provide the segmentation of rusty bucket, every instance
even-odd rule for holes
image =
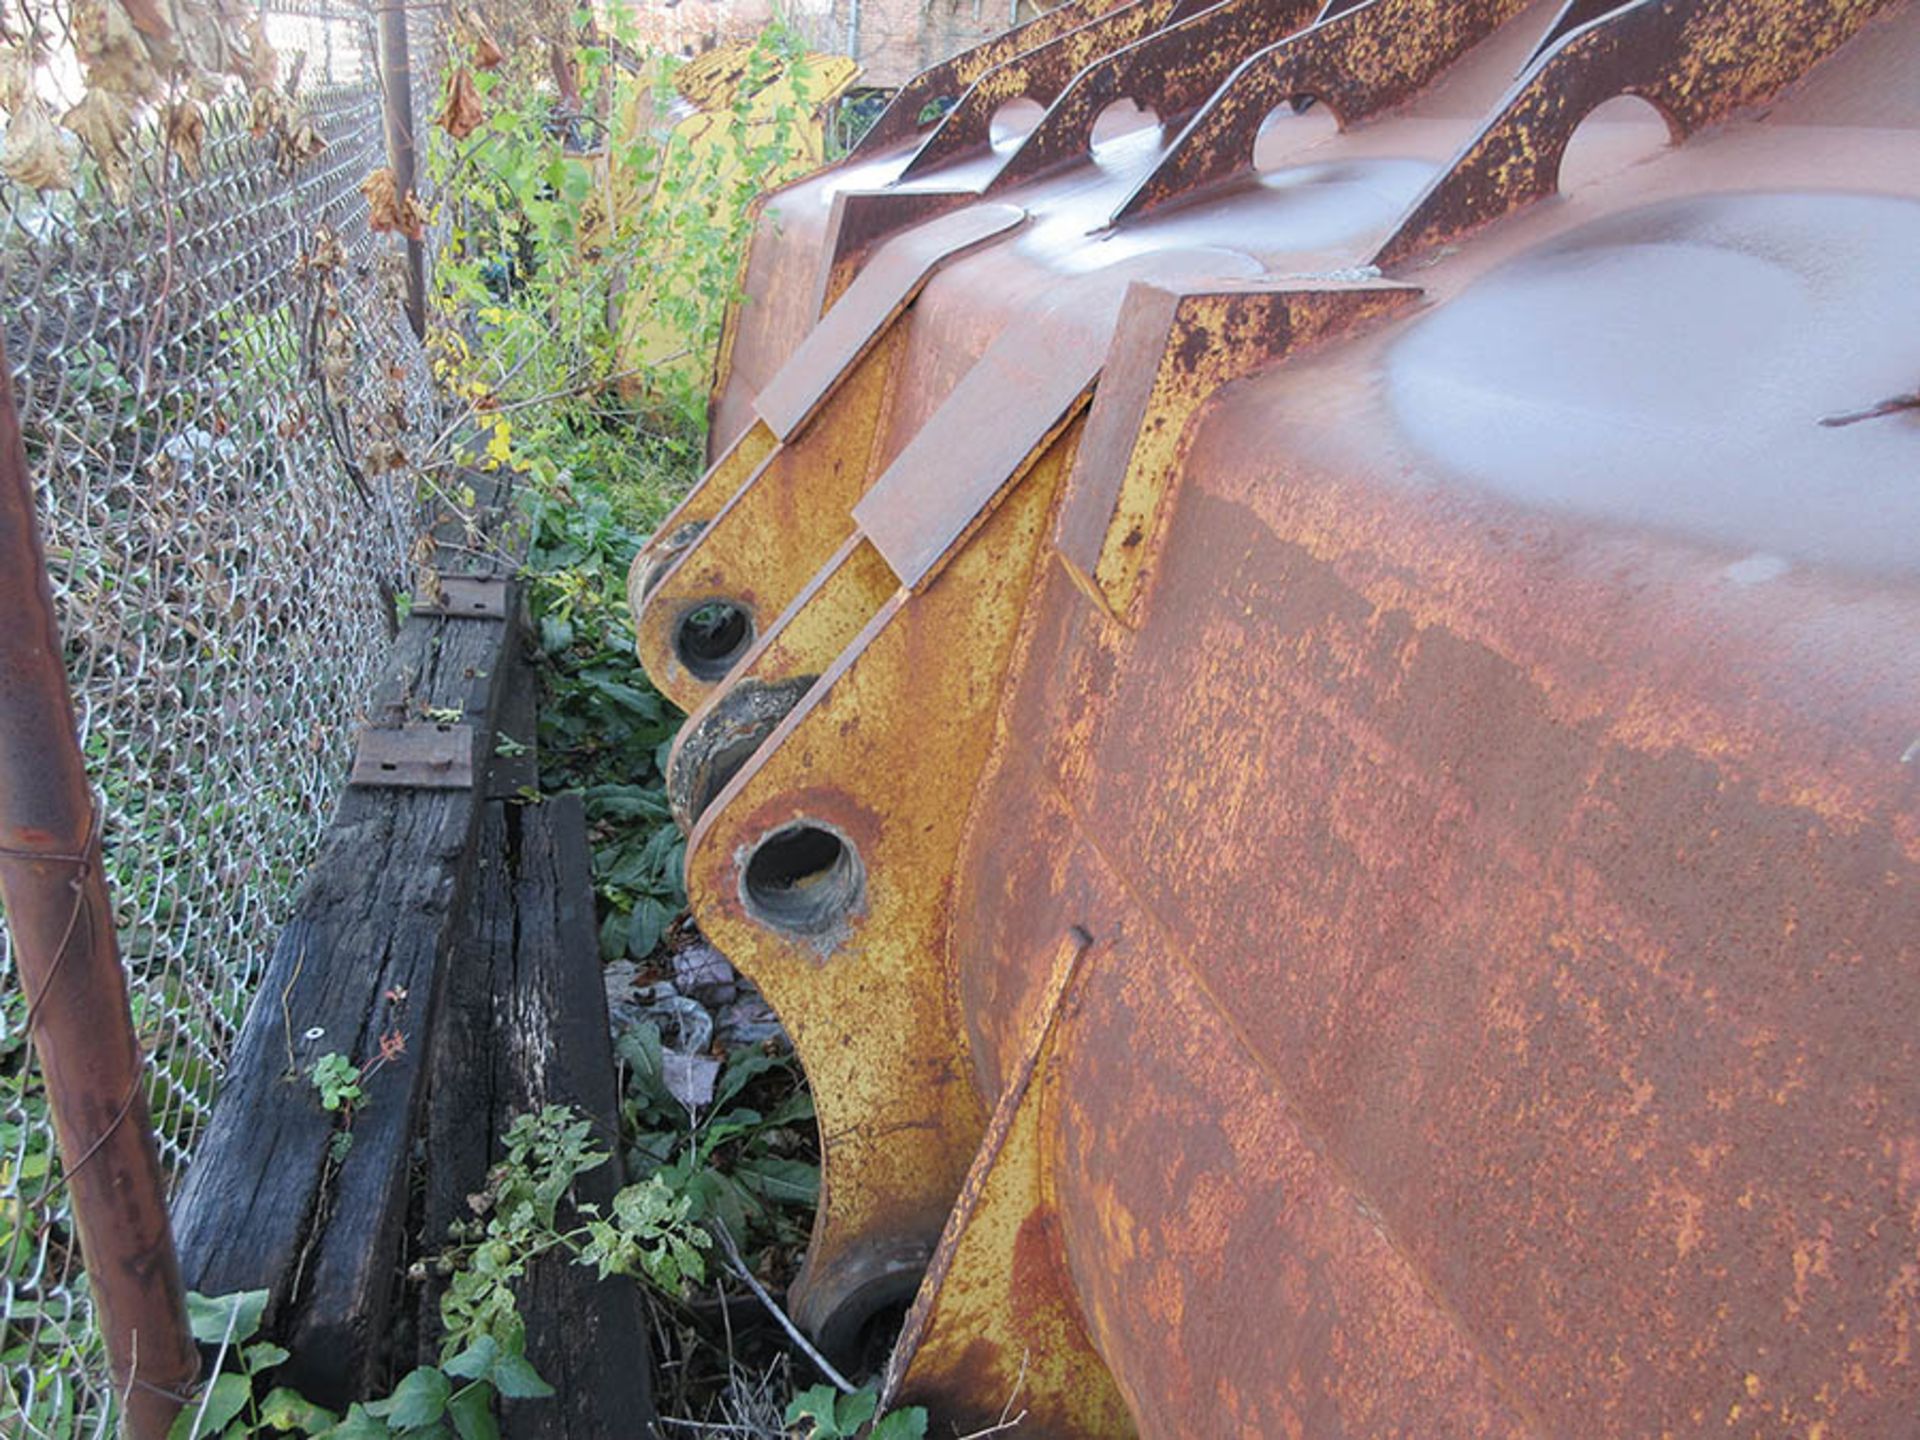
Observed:
[[[1893,0],[1398,0],[1145,9],[1142,0],[980,58],[946,118],[919,132],[896,117],[867,148],[770,199],[718,403],[716,464],[633,573],[641,659],[691,715],[670,765],[696,919],[779,1009],[817,1092],[825,1183],[795,1315],[832,1349],[898,1326],[886,1393],[965,1427],[1020,1409],[1048,1435],[1900,1434],[1920,1406],[1920,778],[1920,8]],[[994,130],[1018,95],[1048,107],[1020,136]]]

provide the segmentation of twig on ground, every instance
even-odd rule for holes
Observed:
[[[663,1415],[657,1417],[659,1424],[710,1433],[714,1432],[762,1437],[766,1432],[756,1427],[709,1420],[693,1420]]]
[[[730,1269],[747,1284],[752,1292],[794,1343],[842,1393],[853,1394],[857,1389],[809,1342],[746,1266],[726,1226],[716,1218],[712,1228],[726,1253]]]

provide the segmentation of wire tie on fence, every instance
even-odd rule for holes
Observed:
[[[45,997],[52,988],[71,949],[71,943],[82,913],[86,910],[86,884],[92,869],[93,857],[99,854],[103,834],[104,808],[97,793],[89,793],[90,816],[88,838],[83,854],[72,855],[55,852],[33,852],[0,846],[0,858],[21,861],[68,863],[76,867],[76,873],[69,882],[75,902],[54,952],[52,964],[37,992],[30,996],[25,1022],[28,1035],[32,1036]]]
[[[29,1002],[24,1025],[32,1043],[43,1003],[72,949],[72,942],[83,913],[87,915],[91,929],[91,909],[86,902],[86,885],[93,869],[94,857],[100,854],[105,808],[97,792],[89,793],[90,819],[85,852],[75,855],[56,852],[33,852],[0,845],[0,860],[69,863],[77,868],[69,883],[75,901],[45,979]],[[126,1120],[142,1090],[148,1060],[136,1037],[134,1071],[129,1087],[109,1125],[95,1138],[72,1164],[60,1166],[57,1174],[50,1171],[35,1202],[41,1208],[56,1188],[64,1188],[100,1151]]]

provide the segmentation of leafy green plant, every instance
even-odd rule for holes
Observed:
[[[665,758],[682,717],[654,689],[633,657],[624,578],[642,536],[611,497],[582,489],[570,502],[537,495],[528,501],[533,528],[533,604],[544,669],[539,741],[543,790],[581,793],[593,843],[593,875],[600,904],[602,957],[646,959],[686,903],[681,880],[684,842],[670,815],[664,788]]]
[[[494,1398],[537,1399],[554,1394],[525,1356],[525,1332],[513,1288],[535,1258],[559,1248],[604,1278],[617,1274],[641,1278],[673,1295],[704,1276],[708,1235],[691,1225],[690,1202],[653,1177],[618,1191],[606,1213],[574,1196],[575,1181],[610,1159],[591,1142],[591,1122],[562,1106],[516,1116],[504,1136],[505,1158],[489,1175],[476,1220],[458,1225],[438,1263],[450,1280],[440,1306],[445,1335],[438,1364],[415,1367],[385,1398],[354,1403],[342,1417],[271,1381],[290,1354],[258,1336],[268,1299],[265,1290],[189,1301],[195,1339],[220,1348],[215,1377],[177,1419],[169,1440],[232,1440],[263,1433],[285,1433],[317,1440],[450,1440],[497,1440]]]
[[[328,1112],[340,1112],[349,1109],[364,1097],[360,1070],[348,1057],[338,1052],[329,1052],[316,1060],[310,1071],[311,1083],[318,1093],[321,1107]]]
[[[344,1417],[310,1401],[288,1386],[270,1384],[271,1374],[290,1357],[287,1349],[257,1338],[268,1301],[268,1291],[258,1290],[211,1298],[192,1293],[187,1302],[194,1339],[219,1349],[215,1377],[179,1414],[169,1432],[169,1440],[237,1440],[265,1434],[288,1434],[316,1440],[384,1440],[400,1436],[423,1440],[456,1436],[461,1440],[497,1440],[499,1431],[492,1412],[493,1396],[535,1396],[552,1394],[524,1359],[485,1336],[439,1366],[414,1368],[384,1399],[352,1403]]]
[[[862,1435],[868,1440],[923,1440],[928,1428],[928,1413],[918,1406],[874,1416],[879,1402],[872,1386],[843,1394],[823,1383],[794,1396],[786,1411],[785,1423],[802,1431],[802,1440],[849,1440]]]
[[[769,1246],[800,1248],[810,1226],[819,1188],[814,1105],[792,1054],[753,1046],[736,1049],[723,1062],[711,1103],[691,1115],[666,1085],[666,1056],[658,1025],[647,1019],[625,1032],[615,1048],[627,1075],[621,1110],[631,1172],[656,1178],[668,1192],[685,1200],[691,1222],[722,1225],[750,1257]]]
[[[670,1295],[680,1294],[686,1282],[704,1279],[707,1236],[690,1222],[691,1203],[653,1176],[620,1190],[605,1216],[593,1204],[573,1202],[571,1218],[561,1213],[577,1179],[611,1159],[591,1143],[591,1121],[563,1107],[552,1106],[516,1118],[505,1134],[506,1158],[489,1176],[487,1188],[473,1201],[480,1213],[474,1221],[456,1223],[440,1265],[452,1277],[440,1304],[448,1354],[484,1335],[511,1349],[521,1343],[522,1333],[513,1286],[536,1257],[561,1247],[605,1276],[617,1273],[643,1278]]]

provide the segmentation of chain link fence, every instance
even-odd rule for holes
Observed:
[[[160,119],[135,132],[119,178],[69,148],[72,188],[36,190],[0,179],[0,302],[89,772],[101,795],[104,854],[163,1162],[177,1180],[208,1117],[228,1049],[343,782],[360,708],[387,642],[419,515],[415,468],[442,432],[425,357],[402,312],[406,268],[395,237],[371,234],[361,181],[387,161],[374,11],[359,4],[263,4],[264,32],[280,55],[276,97],[208,96],[190,147]],[[108,1433],[110,1404],[25,1032],[26,1009],[0,928],[0,1434],[62,1439]],[[6,7],[0,39],[34,60],[46,116],[82,100],[74,39],[96,0],[24,0]],[[415,18],[415,109],[430,114],[436,15],[424,8]]]

